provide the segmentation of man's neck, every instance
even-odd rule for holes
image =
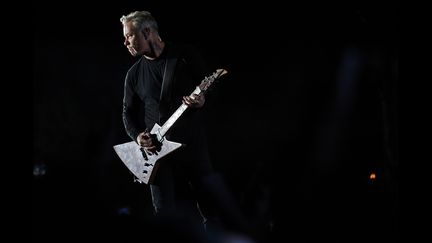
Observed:
[[[162,53],[165,47],[165,43],[158,37],[156,41],[148,43],[150,44],[150,46],[152,55],[151,56],[147,55],[144,54],[144,57],[149,60],[153,60],[159,57]]]

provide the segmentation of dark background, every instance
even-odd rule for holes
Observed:
[[[118,18],[134,10],[148,10],[158,19],[162,39],[190,43],[198,47],[212,68],[226,68],[229,73],[211,92],[213,102],[206,106],[209,138],[213,163],[226,181],[248,218],[260,225],[262,239],[269,242],[276,236],[287,240],[300,237],[302,243],[326,239],[342,243],[357,240],[398,240],[398,112],[397,96],[399,41],[399,2],[378,2],[373,1],[282,3],[268,1],[257,3],[235,3],[231,1],[205,1],[197,3],[186,1],[129,1],[121,3],[78,1],[59,3],[33,3],[33,126],[34,130],[33,183],[33,239],[37,241],[64,236],[80,239],[84,237],[136,239],[145,232],[129,232],[151,213],[150,196],[148,186],[132,182],[133,178],[115,154],[112,146],[129,140],[124,130],[121,118],[124,75],[134,60],[123,45],[122,27]],[[376,173],[376,180],[369,179],[371,173]]]

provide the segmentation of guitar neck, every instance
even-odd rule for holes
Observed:
[[[159,134],[157,134],[161,137],[159,139],[161,140],[169,130],[185,111],[187,110],[188,106],[182,103],[177,109],[170,117],[162,126],[159,131]],[[199,94],[201,93],[201,89],[198,87],[197,86],[193,92],[192,92],[190,96],[191,96],[194,94]]]

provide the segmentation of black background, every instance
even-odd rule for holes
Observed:
[[[46,174],[42,176],[33,175],[33,239],[42,240],[62,234],[77,238],[94,237],[131,236],[125,218],[145,218],[151,214],[150,195],[147,186],[133,183],[133,178],[115,154],[112,146],[129,140],[123,128],[121,113],[124,75],[134,60],[123,45],[122,26],[118,18],[134,10],[148,10],[158,19],[162,39],[190,43],[199,48],[212,68],[226,68],[229,73],[212,91],[213,102],[207,107],[208,132],[213,163],[224,178],[249,219],[263,222],[262,237],[268,242],[275,236],[285,239],[301,238],[305,242],[326,239],[348,243],[355,239],[369,240],[380,239],[394,240],[398,238],[398,146],[397,96],[399,37],[398,2],[378,2],[373,1],[281,3],[270,1],[254,3],[235,3],[231,1],[176,2],[162,1],[129,1],[121,3],[93,2],[79,0],[61,3],[33,3],[33,85],[34,169],[45,166]],[[371,172],[377,173],[377,180],[368,179]],[[128,209],[130,214],[122,214],[122,210]]]

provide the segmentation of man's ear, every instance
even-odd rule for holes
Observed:
[[[150,32],[150,29],[148,28],[144,28],[142,31],[143,34],[145,39],[147,40],[149,36]]]

